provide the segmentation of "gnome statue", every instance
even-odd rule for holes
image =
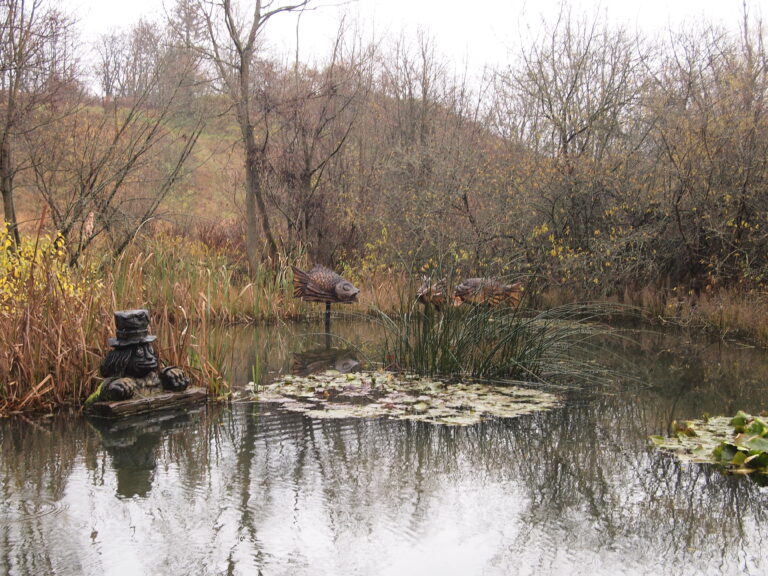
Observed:
[[[108,344],[113,348],[104,359],[100,367],[100,375],[105,378],[98,394],[98,401],[110,402],[131,399],[140,389],[151,389],[160,386],[167,391],[184,391],[189,384],[189,379],[178,367],[170,366],[158,371],[158,359],[151,343],[156,340],[156,336],[149,334],[149,314],[147,310],[132,310],[118,311],[114,313],[117,337],[108,339]]]

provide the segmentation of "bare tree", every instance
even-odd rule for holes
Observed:
[[[279,128],[273,137],[272,170],[279,185],[274,187],[270,198],[284,217],[288,228],[288,234],[295,244],[305,246],[315,260],[330,262],[340,230],[341,218],[337,218],[337,211],[345,212],[340,204],[338,191],[326,185],[326,175],[331,164],[340,154],[363,107],[371,84],[370,51],[363,49],[359,42],[345,43],[345,24],[341,24],[329,59],[320,70],[314,70],[295,62],[291,70],[281,73],[276,120]],[[330,220],[334,223],[333,234],[329,234]]]
[[[36,129],[41,121],[35,116],[43,108],[50,108],[60,93],[76,87],[74,72],[75,59],[71,44],[71,20],[58,10],[47,5],[44,0],[5,0],[0,3],[0,190],[3,200],[5,222],[18,245],[19,237],[14,198],[15,187],[14,180],[23,163],[15,156],[22,135]]]
[[[159,57],[141,75],[128,82],[110,103],[99,110],[93,107],[82,107],[78,112],[49,123],[47,129],[26,134],[26,150],[34,171],[34,187],[49,207],[55,227],[65,238],[72,266],[93,240],[103,234],[109,235],[114,253],[120,253],[139,229],[155,215],[162,201],[184,175],[184,167],[203,128],[203,121],[179,102],[178,96],[188,75],[185,71],[169,70],[178,64],[178,60]],[[111,54],[105,65],[125,70],[133,57],[131,50]],[[166,85],[168,78],[177,78],[175,86]]]
[[[375,156],[378,193],[374,199],[379,229],[404,240],[401,250],[424,260],[446,254],[459,243],[469,245],[476,252],[486,243],[490,230],[487,223],[478,218],[480,195],[477,189],[489,132],[481,126],[480,105],[482,92],[473,90],[465,71],[451,71],[449,63],[436,52],[434,41],[421,31],[413,43],[400,38],[388,49],[384,49],[370,110],[375,113],[380,110],[371,123],[370,113],[362,120],[363,129],[369,132],[367,146],[379,141],[380,151]]]
[[[690,284],[696,289],[709,284],[749,278],[762,278],[766,265],[765,215],[768,211],[768,56],[763,26],[759,21],[750,23],[745,16],[740,38],[712,25],[672,39],[646,99],[648,114],[653,118],[654,186],[661,200],[656,210],[660,224],[656,236],[662,244],[657,252],[665,256],[658,258],[664,272],[675,282]]]
[[[116,32],[100,35],[96,47],[98,61],[95,67],[100,88],[105,99],[105,103],[109,103],[115,97],[123,93],[124,89],[126,73],[124,69],[126,57],[125,35]]]
[[[624,156],[611,157],[611,153],[617,149],[630,150],[634,144],[628,135],[642,136],[642,131],[630,131],[629,119],[639,106],[644,59],[639,39],[630,36],[621,29],[614,30],[596,20],[579,22],[565,9],[554,26],[524,54],[521,68],[498,75],[499,86],[513,102],[508,107],[511,112],[506,118],[515,125],[505,127],[502,132],[520,138],[536,153],[551,160],[555,172],[548,191],[541,195],[539,210],[558,236],[568,236],[578,246],[587,247],[604,208],[603,201],[613,192],[604,184],[604,176],[617,168],[613,161],[623,162]]]
[[[269,122],[272,110],[272,103],[268,101],[264,85],[260,85],[258,67],[263,64],[257,57],[262,32],[270,19],[278,14],[305,9],[310,0],[287,2],[257,0],[252,2],[250,12],[244,15],[231,0],[202,0],[200,6],[205,19],[208,36],[206,54],[216,73],[219,84],[232,104],[244,147],[246,184],[246,213],[247,235],[246,244],[249,262],[252,267],[257,267],[260,259],[259,225],[267,246],[268,255],[273,263],[277,261],[278,247],[271,225],[265,198],[265,178],[268,168],[267,152],[271,129]]]

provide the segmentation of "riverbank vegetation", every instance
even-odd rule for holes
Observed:
[[[115,309],[145,307],[151,310],[161,354],[224,386],[205,335],[212,325],[298,318],[315,310],[291,297],[291,266],[329,265],[364,289],[357,310],[392,313],[415,288],[418,276],[452,269],[452,281],[476,275],[525,280],[527,308],[543,310],[587,300],[636,306],[647,319],[768,342],[768,56],[762,22],[744,12],[733,29],[700,22],[653,39],[563,7],[559,19],[545,25],[502,65],[475,77],[455,71],[427,34],[364,43],[362,34],[344,21],[328,50],[310,65],[285,58],[259,45],[271,18],[288,17],[289,9],[254,14],[239,27],[227,27],[229,3],[177,0],[163,22],[141,21],[130,29],[101,36],[89,64],[72,17],[44,0],[2,4],[0,61],[0,180],[7,233],[3,238],[0,325],[2,336],[0,411],[79,403],[92,389]]]

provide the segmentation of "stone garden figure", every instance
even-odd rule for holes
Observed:
[[[149,334],[149,314],[147,310],[132,310],[118,311],[114,313],[117,332],[117,337],[108,340],[108,344],[113,348],[104,359],[100,367],[100,373],[105,379],[101,386],[97,401],[111,402],[130,399],[141,389],[151,389],[159,386],[168,391],[184,391],[189,384],[189,380],[178,367],[170,366],[158,371],[158,359],[151,343],[156,340],[156,336]]]

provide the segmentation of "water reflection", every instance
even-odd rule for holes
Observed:
[[[24,432],[21,446],[9,441],[26,425],[14,422],[2,423],[3,456],[2,564],[9,572],[120,573],[127,567],[139,573],[273,573],[298,574],[535,573],[571,574],[588,565],[596,573],[676,572],[701,573],[757,573],[766,566],[760,547],[765,534],[766,496],[755,484],[696,466],[681,467],[672,459],[648,450],[642,438],[645,415],[640,402],[627,403],[602,396],[570,403],[556,411],[513,420],[488,422],[469,428],[450,428],[410,422],[376,421],[316,421],[247,403],[203,413],[199,422],[177,422],[174,429],[159,427],[150,445],[158,461],[142,482],[122,483],[114,443],[105,443],[96,430],[84,426],[68,438],[57,435],[61,422]],[[37,478],[23,478],[27,468],[37,470]],[[67,473],[50,474],[54,467]]]
[[[32,422],[14,419],[0,422],[0,573],[115,574],[462,574],[762,574],[768,569],[763,543],[768,535],[768,492],[750,480],[723,475],[706,466],[685,465],[648,447],[647,435],[665,428],[670,418],[688,418],[725,410],[732,404],[757,408],[765,397],[766,357],[753,350],[690,344],[691,354],[678,354],[666,341],[647,341],[628,351],[647,360],[638,364],[653,377],[652,385],[572,393],[558,410],[510,420],[491,420],[465,429],[405,421],[371,420],[314,421],[272,406],[243,403],[154,420],[148,427],[112,426],[63,417]],[[299,347],[282,356],[287,369]]]
[[[152,415],[135,416],[116,420],[100,418],[87,418],[90,425],[97,431],[102,446],[111,460],[111,464],[116,480],[116,494],[121,497],[146,496],[151,489],[163,437],[172,437],[176,432],[183,433],[191,428],[191,423],[200,412],[200,408],[187,412],[163,412]]]
[[[291,368],[291,373],[300,376],[306,376],[310,374],[332,369],[343,373],[351,372],[360,369],[360,363],[358,360],[358,351],[351,348],[337,348],[329,347],[327,348],[318,348],[294,353]]]
[[[333,322],[333,334],[325,333],[321,322],[275,326],[264,326],[241,328],[230,328],[213,333],[213,345],[229,350],[227,371],[232,385],[237,389],[253,379],[255,373],[259,373],[263,384],[277,374],[330,368],[346,370],[354,370],[359,367],[350,363],[358,362],[360,368],[371,367],[380,356],[378,326],[354,317],[348,318],[342,315]],[[315,362],[319,363],[315,366],[310,366]]]

